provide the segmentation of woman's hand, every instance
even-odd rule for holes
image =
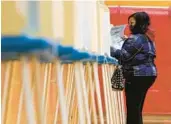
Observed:
[[[116,57],[114,58],[119,59],[120,55],[121,57],[120,52],[121,50],[118,49],[112,46],[110,46],[110,56],[112,57]]]
[[[110,52],[113,53],[117,50],[115,47],[111,46],[110,47]]]
[[[128,39],[128,36],[126,35],[122,36],[124,37],[120,37],[124,40]]]

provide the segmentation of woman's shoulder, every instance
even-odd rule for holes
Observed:
[[[133,34],[129,36],[128,41],[132,42],[141,43],[145,43],[146,39],[147,41],[147,36],[144,34]]]
[[[143,38],[147,35],[143,34],[132,34],[128,37],[131,38],[135,39],[142,38]]]

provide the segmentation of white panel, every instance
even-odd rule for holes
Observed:
[[[74,18],[74,24],[75,22],[74,27],[75,25],[73,32],[74,30],[74,36],[75,34],[74,39],[74,46],[77,48],[81,48],[83,45],[83,40],[82,25],[83,15],[84,9],[83,11],[84,2],[75,1],[74,4],[74,15],[75,13]]]
[[[98,20],[99,22],[98,18],[97,9],[98,11],[97,7],[97,3],[96,2],[92,2],[92,29],[91,27],[92,32],[92,36],[91,47],[91,51],[96,52],[98,52],[98,43],[99,39],[98,38],[98,27],[99,29],[98,24]]]
[[[99,18],[100,24],[100,38],[99,42],[100,44],[100,48],[99,52],[102,54],[107,53],[109,56],[110,52],[110,46],[111,42],[110,33],[110,26],[111,28],[110,21],[110,14],[109,9],[105,6],[106,5],[100,4],[99,8],[100,12],[100,20]]]
[[[74,43],[75,41],[75,47],[78,48],[86,48],[90,51],[97,51],[97,46],[98,48],[97,41],[97,14],[96,5],[96,1],[79,1],[75,2],[75,13],[74,11],[75,17],[74,16],[75,20],[74,19],[75,27],[74,29],[75,33],[75,38]]]
[[[16,1],[16,5],[17,11],[23,15],[23,16],[27,17],[28,15],[27,16],[28,8],[28,1]]]
[[[110,29],[110,13],[107,11],[104,12],[103,23],[103,28],[104,32],[103,39],[103,52],[108,54],[109,56],[110,52],[110,46],[111,42]]]
[[[53,1],[52,8],[52,14],[53,28],[53,33],[55,34],[53,34],[55,38],[58,38],[63,39],[64,35],[64,6],[63,1]]]
[[[20,7],[20,12],[21,10],[23,14],[23,16],[24,14],[27,19],[27,24],[23,30],[23,32],[28,34],[31,35],[35,35],[39,30],[39,15],[38,17],[39,13],[39,7],[38,9],[39,2],[37,1],[19,1],[18,3],[18,7]]]
[[[82,26],[83,39],[83,43],[84,47],[88,49],[89,50],[91,50],[92,34],[93,33],[92,30],[93,23],[92,21],[93,15],[92,10],[93,12],[93,2],[89,1],[88,2],[84,2],[84,7],[83,5],[84,13],[82,13],[83,17]]]

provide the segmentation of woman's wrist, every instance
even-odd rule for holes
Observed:
[[[110,52],[116,52],[118,50],[114,47],[110,46]]]

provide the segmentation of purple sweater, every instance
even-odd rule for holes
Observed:
[[[111,48],[111,56],[116,58],[117,59],[118,59],[120,64],[123,65],[123,68],[127,69],[128,72],[131,71],[133,72],[133,76],[157,76],[157,71],[156,66],[154,62],[154,60],[156,57],[156,52],[154,42],[149,39],[149,38],[142,34],[137,34],[135,35],[131,35],[124,43],[121,50],[115,50]]]

